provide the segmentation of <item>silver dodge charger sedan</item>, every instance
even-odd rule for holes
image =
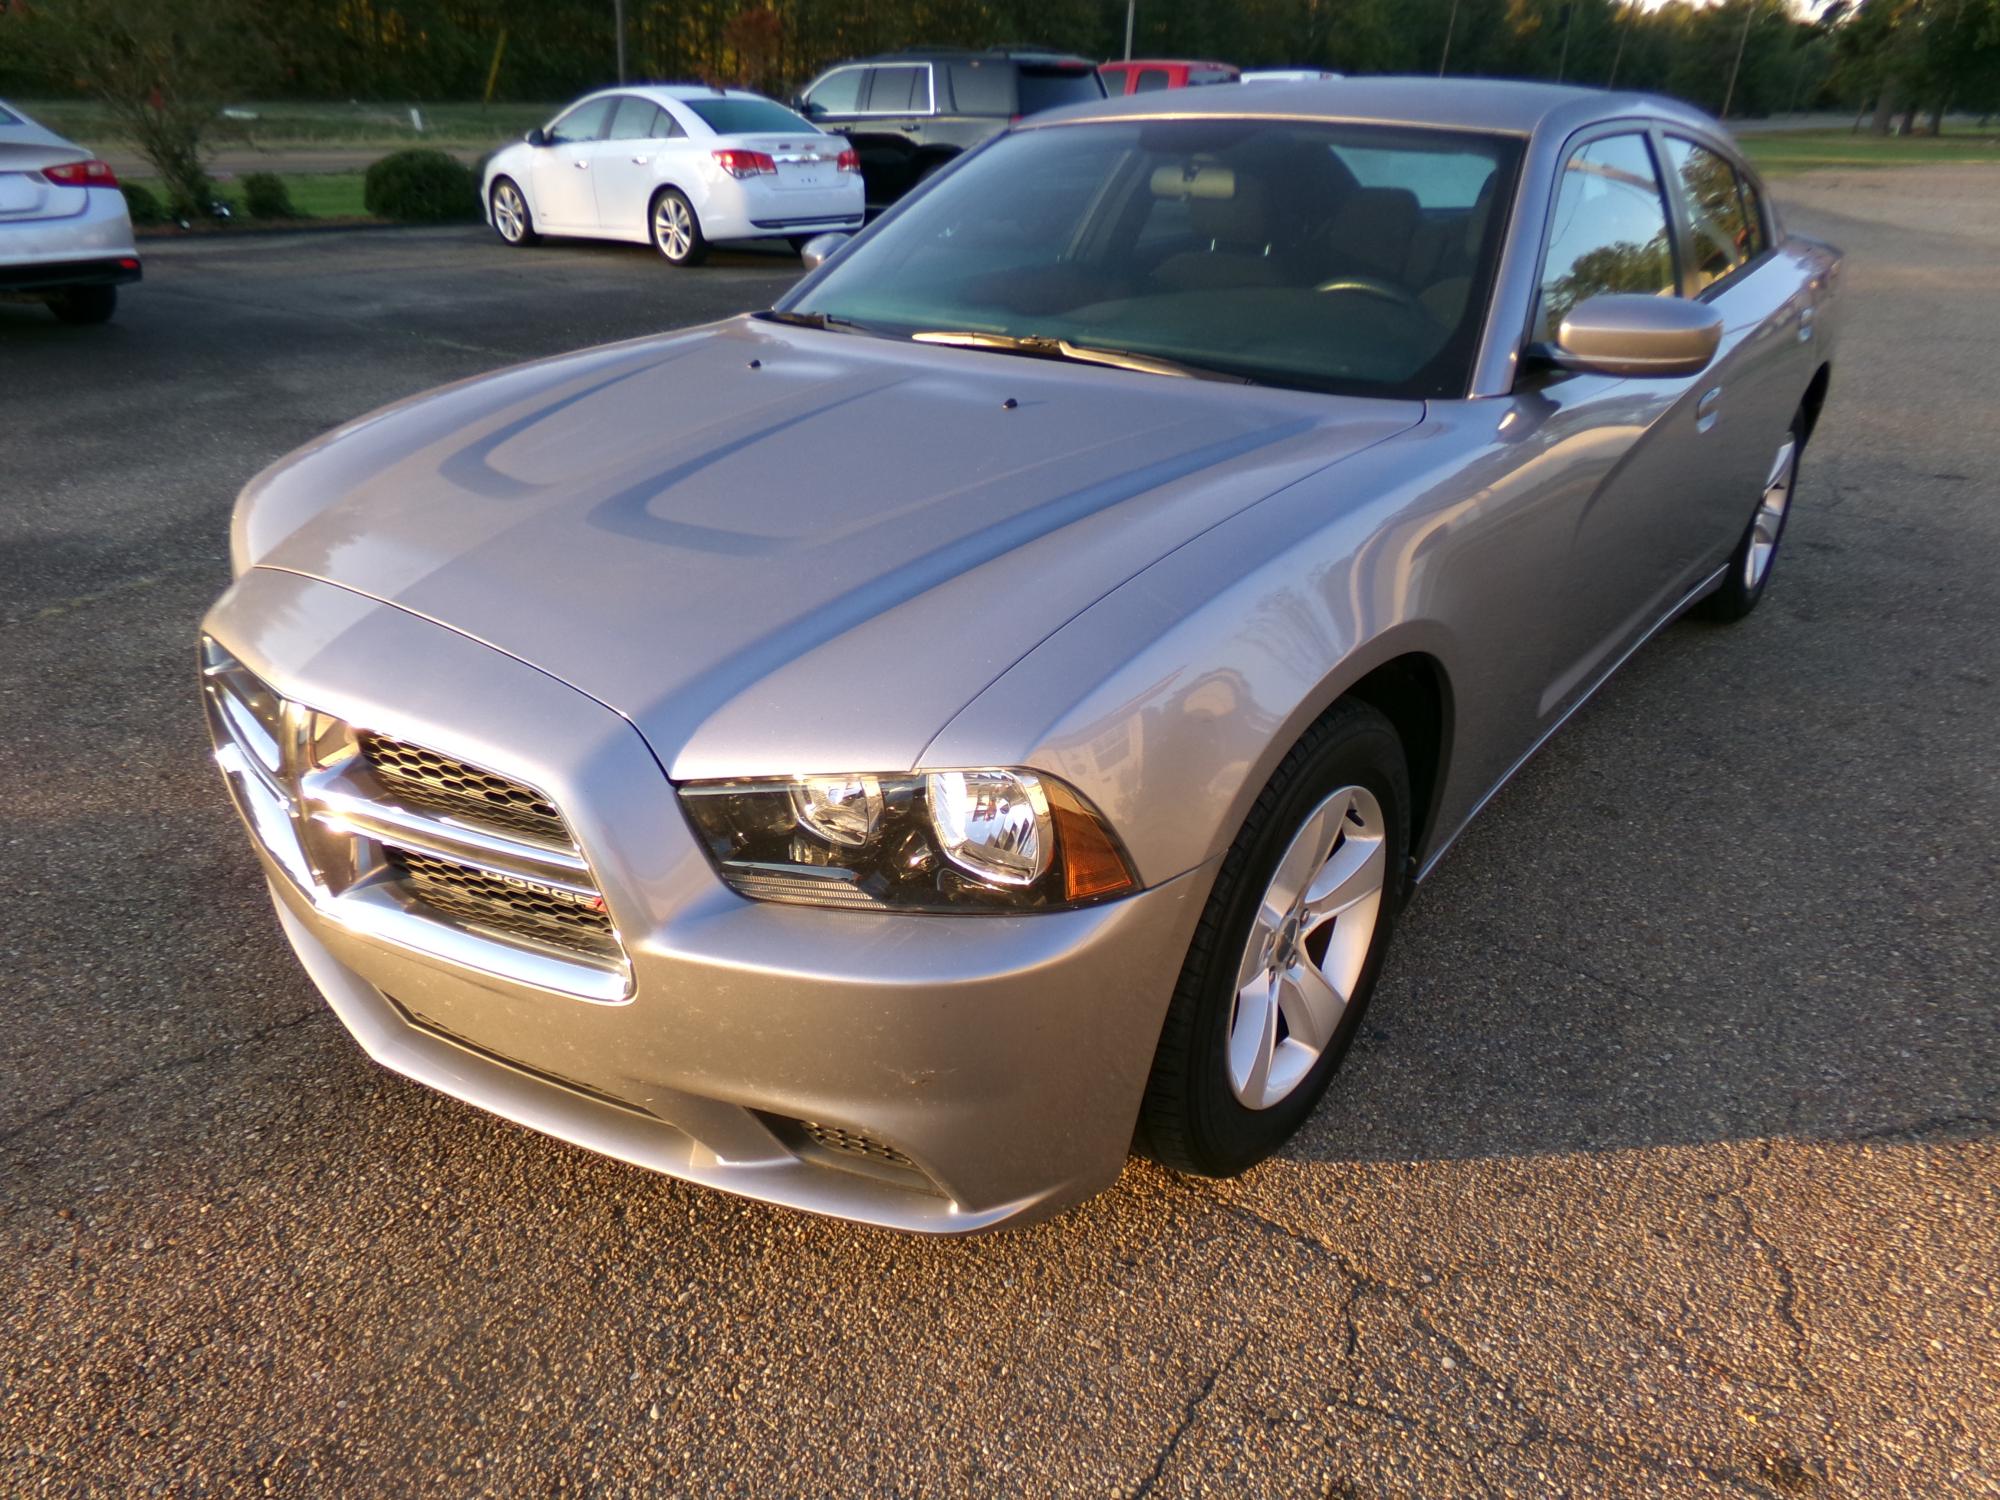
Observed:
[[[1043,1216],[1107,1186],[1133,1148],[1186,1172],[1234,1174],[1279,1148],[1315,1107],[1357,1030],[1400,906],[1495,789],[1652,633],[1684,611],[1742,618],[1769,585],[1800,462],[1829,386],[1840,256],[1785,230],[1760,181],[1712,119],[1658,98],[1494,82],[1373,79],[1140,95],[1031,118],[964,158],[819,264],[774,310],[520,366],[397,404],[311,443],[248,485],[232,524],[235,582],[204,622],[200,666],[217,759],[256,844],[285,934],[342,1021],[382,1064],[516,1121],[661,1172],[770,1201],[912,1231],[969,1232]]]

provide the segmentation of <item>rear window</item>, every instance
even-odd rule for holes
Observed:
[[[1025,116],[1064,106],[1102,99],[1106,93],[1094,68],[1063,69],[1025,66],[1018,70],[1018,112]]]
[[[0,107],[0,125],[14,125],[22,123],[19,117],[12,114],[4,107]]]
[[[982,116],[1008,116],[1014,113],[1011,72],[1004,66],[973,61],[952,64],[948,70],[956,111],[963,114]]]
[[[816,132],[817,128],[791,110],[768,99],[743,97],[719,97],[682,100],[682,104],[718,134],[726,135],[741,134]]]

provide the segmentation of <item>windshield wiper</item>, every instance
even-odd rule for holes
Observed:
[[[910,334],[912,341],[956,347],[964,347],[1106,366],[1178,378],[1202,379],[1249,385],[1257,382],[1242,374],[1124,350],[1075,344],[1066,338],[1044,335],[1016,335],[977,331],[930,330]]]
[[[823,313],[764,310],[751,315],[757,319],[789,325],[828,331],[861,333],[881,336],[879,331],[853,320]]]

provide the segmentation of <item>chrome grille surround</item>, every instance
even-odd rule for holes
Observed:
[[[277,694],[211,638],[202,639],[203,692],[218,763],[249,829],[286,876],[326,918],[347,930],[527,985],[599,1003],[623,1003],[631,994],[630,964],[587,861],[553,801],[534,787],[429,748],[353,725]]]

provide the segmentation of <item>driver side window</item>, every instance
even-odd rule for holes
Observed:
[[[608,118],[617,100],[611,97],[590,100],[568,112],[546,129],[546,139],[550,145],[573,144],[594,141],[601,136]]]
[[[1592,141],[1575,152],[1566,163],[1559,182],[1544,266],[1533,337],[1551,341],[1571,308],[1590,297],[1609,293],[1678,294],[1662,181],[1644,136],[1622,133]]]

